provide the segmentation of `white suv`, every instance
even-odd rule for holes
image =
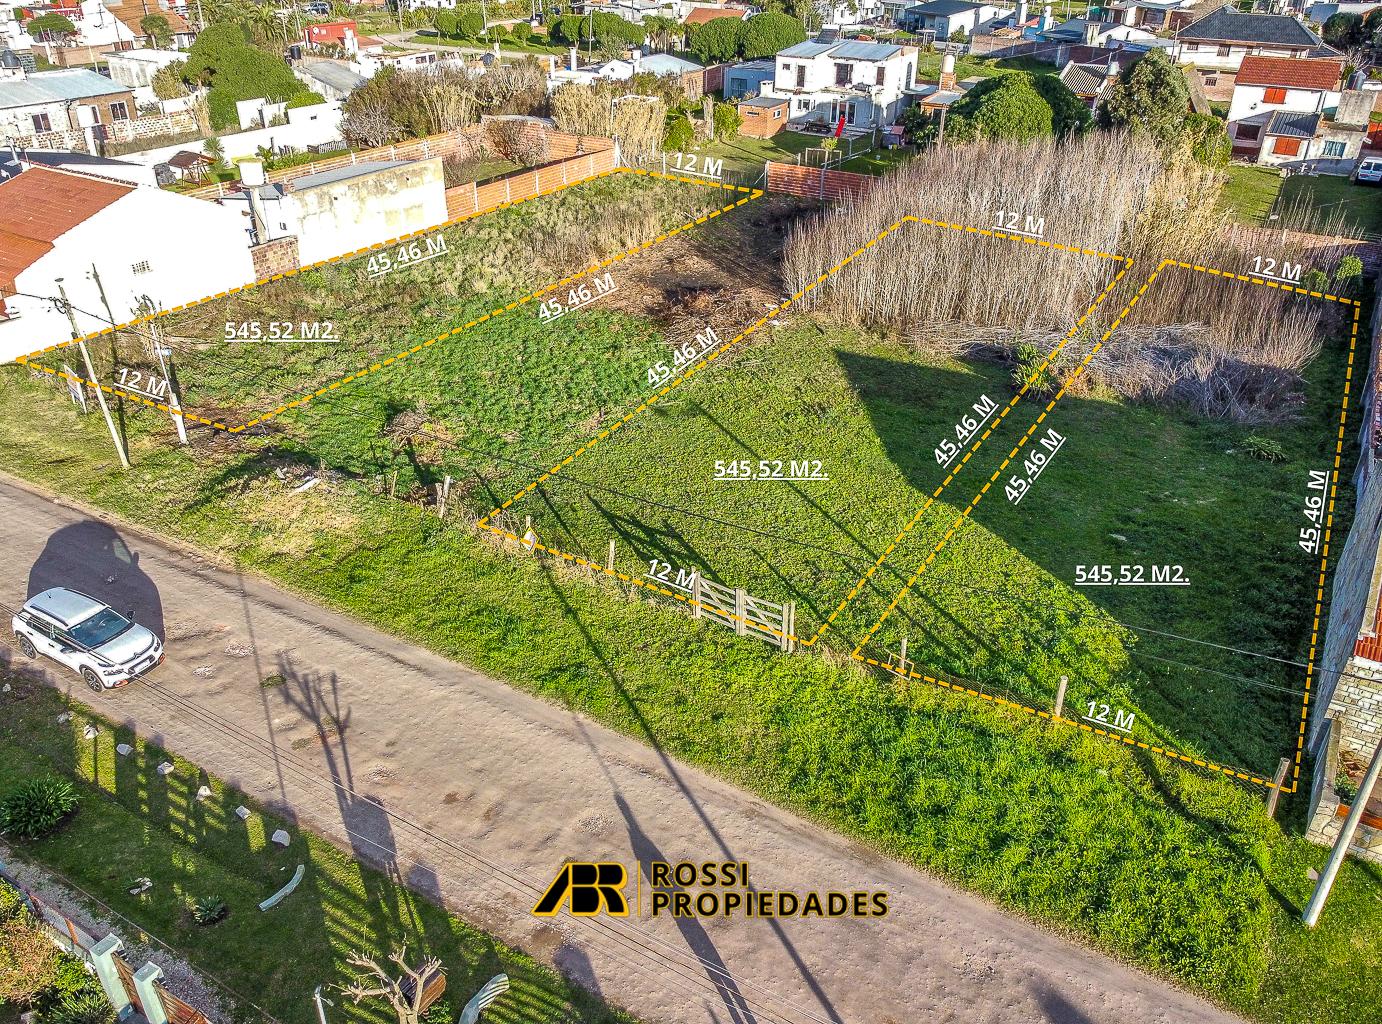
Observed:
[[[79,673],[89,688],[97,692],[121,686],[163,661],[163,647],[156,635],[101,602],[78,592],[64,588],[52,588],[30,599],[12,619],[12,625],[20,650],[29,658],[42,654]]]

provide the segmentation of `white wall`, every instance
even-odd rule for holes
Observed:
[[[1222,56],[1218,55],[1216,43],[1179,43],[1171,55],[1180,62],[1188,63],[1200,68],[1237,71],[1244,57],[1251,53],[1263,56],[1288,57],[1301,57],[1303,51],[1299,49],[1265,47],[1229,46],[1229,54]]]
[[[253,281],[252,262],[238,214],[214,204],[152,188],[138,188],[55,240],[54,249],[17,276],[17,291],[47,296],[56,294],[59,276],[73,305],[101,316],[102,320],[79,312],[78,325],[85,333],[106,326],[100,296],[89,275],[94,261],[117,319],[122,322],[133,317],[140,295],[147,294],[165,309]],[[52,309],[49,303],[14,298],[5,301],[20,311],[19,316],[0,323],[0,359],[8,361],[71,337],[66,317]],[[134,267],[147,260],[150,270],[139,274]]]
[[[1326,94],[1320,91],[1301,89],[1287,89],[1284,102],[1268,104],[1265,100],[1266,86],[1255,86],[1235,85],[1227,118],[1230,123],[1270,110],[1313,113],[1323,109]]]
[[[260,146],[290,145],[299,150],[311,145],[334,141],[343,138],[340,131],[341,103],[328,101],[322,104],[288,110],[289,125],[224,135],[221,139],[228,160],[255,155]],[[151,165],[163,162],[176,153],[183,150],[203,151],[200,142],[191,142],[123,155],[119,159]]]
[[[322,186],[293,192],[297,213],[300,261],[305,265],[444,222],[447,218],[441,158],[434,158]]]

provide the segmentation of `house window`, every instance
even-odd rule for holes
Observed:
[[[50,118],[47,113],[36,113],[31,116],[35,132],[47,132],[52,130]]]
[[[880,66],[876,72],[876,86],[882,86],[885,84],[885,69]]]
[[[1208,87],[1217,86],[1218,82],[1217,76],[1209,76],[1204,79],[1204,85]]]
[[[129,119],[128,109],[126,104],[122,101],[114,102],[110,105],[110,113],[113,121],[121,121]]]
[[[1346,151],[1346,146],[1345,142],[1337,140],[1326,141],[1323,146],[1323,157],[1331,159],[1341,159],[1345,157]]]
[[[1236,128],[1236,139],[1244,141],[1256,141],[1260,138],[1261,125],[1255,124],[1250,125],[1239,123]]]
[[[774,109],[772,115],[774,119],[781,119],[782,112],[780,108],[776,108],[778,109]]]
[[[835,86],[846,86],[850,84],[852,79],[852,65],[845,63],[837,63],[834,65],[835,71]]]
[[[797,66],[796,71],[796,88],[801,89],[805,87],[806,71],[806,65],[802,64]]]
[[[137,276],[148,273],[152,270],[150,264],[147,260],[136,263],[131,266],[131,273]]]
[[[1231,47],[1227,44],[1220,44],[1217,48],[1216,55],[1220,57],[1226,57],[1230,55]]]
[[[1278,137],[1273,140],[1272,153],[1276,155],[1287,156],[1296,156],[1300,154],[1301,139]]]
[[[1271,104],[1283,104],[1286,99],[1286,89],[1282,87],[1270,87],[1265,90],[1264,97],[1264,102]]]

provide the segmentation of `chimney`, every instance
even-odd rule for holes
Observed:
[[[258,187],[266,183],[267,180],[262,160],[255,158],[245,158],[237,162],[242,183],[248,188]]]
[[[643,55],[640,47],[632,51],[632,61],[634,73],[639,73],[643,56]]]
[[[1021,29],[1028,19],[1028,0],[1018,0],[1015,15],[1014,27]]]
[[[1044,5],[1039,28],[1042,32],[1048,29],[1053,25],[1052,11],[1052,7],[1049,3]]]
[[[956,91],[955,59],[952,53],[946,52],[942,59],[938,87],[939,91]]]
[[[1084,28],[1084,32],[1083,41],[1086,46],[1095,46],[1099,33],[1100,28],[1098,22],[1086,21]]]
[[[568,69],[573,72],[578,70],[578,48],[574,46],[569,49],[569,58]]]
[[[264,244],[268,239],[259,188],[266,183],[266,177],[262,161],[258,159],[246,159],[238,162],[241,179],[246,191],[251,220],[252,234],[256,244]]]
[[[1120,66],[1115,53],[1111,52],[1108,57],[1106,69],[1106,78],[1111,80],[1117,77],[1120,72]]]

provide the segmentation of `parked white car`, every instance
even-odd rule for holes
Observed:
[[[98,692],[124,685],[164,661],[163,645],[154,633],[94,598],[66,588],[52,588],[32,597],[11,620],[20,651],[27,657],[46,656],[77,672],[91,690]]]
[[[1355,169],[1352,176],[1355,182],[1369,184],[1377,184],[1382,183],[1382,158],[1373,157],[1362,160]]]

